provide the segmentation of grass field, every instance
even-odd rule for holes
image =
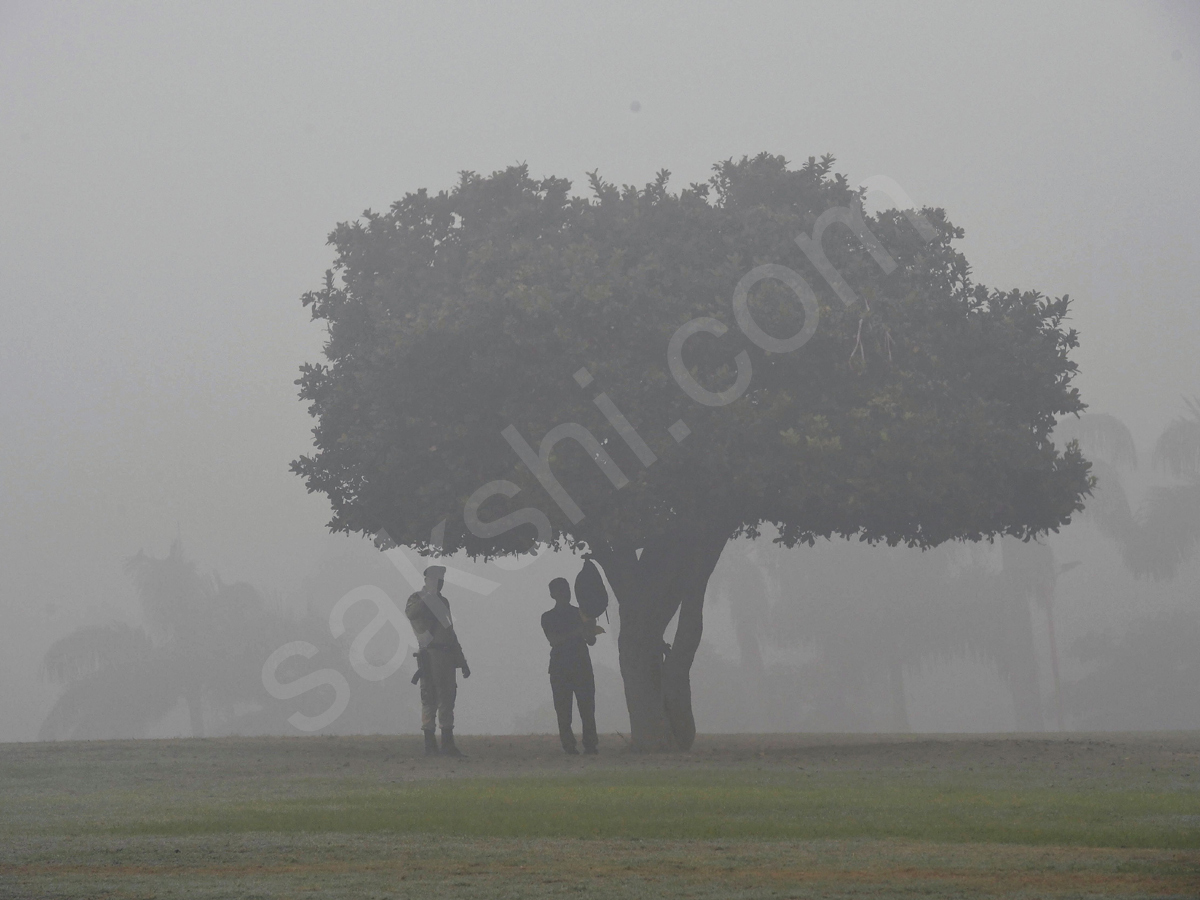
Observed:
[[[627,897],[1200,897],[1200,734],[1040,738],[942,738],[842,736],[701,737],[691,754],[640,757],[607,745],[599,758],[564,757],[551,737],[462,738],[467,760],[421,759],[418,737],[282,738],[1,745],[0,750],[0,896],[28,897]]]

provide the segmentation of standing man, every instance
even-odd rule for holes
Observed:
[[[470,678],[470,670],[455,632],[448,602],[441,592],[444,583],[445,567],[434,565],[424,571],[425,584],[422,590],[411,595],[406,604],[405,613],[411,624],[421,649],[417,653],[422,709],[422,725],[425,756],[437,755],[439,751],[435,735],[437,719],[441,720],[442,735],[441,754],[456,757],[462,755],[455,745],[453,736],[454,712],[457,691],[456,670],[461,667],[465,678]]]
[[[584,754],[595,754],[599,751],[595,717],[595,684],[588,646],[595,644],[597,635],[605,631],[572,604],[569,582],[563,578],[556,578],[549,583],[549,591],[556,605],[541,616],[542,627],[551,646],[549,672],[553,699],[563,749],[567,754],[578,755],[572,727],[573,703],[577,698],[583,732]]]

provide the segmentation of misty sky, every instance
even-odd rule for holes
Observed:
[[[298,302],[332,262],[325,238],[334,225],[421,187],[447,188],[463,168],[486,172],[525,161],[534,176],[567,176],[581,192],[589,169],[616,183],[644,184],[665,166],[676,188],[707,178],[715,160],[767,150],[795,161],[830,152],[853,181],[889,175],[920,205],[941,206],[968,233],[961,245],[979,282],[1073,296],[1085,401],[1126,421],[1145,446],[1200,388],[1196,303],[1200,296],[1200,4],[604,4],[58,4],[0,1],[0,590],[3,739],[29,736],[37,717],[13,718],[12,684],[22,684],[46,643],[80,620],[132,608],[119,560],[143,548],[160,555],[178,528],[190,555],[234,578],[284,592],[294,589],[322,535],[329,508],[286,469],[308,446],[310,421],[293,385],[299,363],[317,358],[322,337]]]

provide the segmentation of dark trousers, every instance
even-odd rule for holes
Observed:
[[[435,719],[440,719],[442,729],[453,729],[457,686],[456,681],[457,655],[447,650],[428,648],[422,652],[420,660],[422,675],[420,682],[420,694],[422,706],[422,730],[433,731],[436,725]]]
[[[557,717],[560,737],[564,750],[570,751],[576,749],[576,742],[572,727],[573,711],[573,700],[577,699],[583,732],[583,745],[585,750],[596,750],[598,743],[595,715],[595,688],[581,688],[571,681],[562,681],[551,678],[551,684],[554,706]]]

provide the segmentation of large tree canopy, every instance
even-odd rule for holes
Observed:
[[[328,322],[327,362],[304,365],[299,385],[316,419],[314,455],[298,458],[292,468],[333,503],[331,529],[376,534],[426,550],[488,556],[529,551],[537,542],[587,548],[603,564],[621,607],[620,653],[636,745],[690,744],[693,735],[688,674],[700,636],[704,587],[727,540],[771,522],[787,546],[834,534],[924,547],[1003,534],[1027,539],[1068,522],[1090,487],[1089,466],[1074,445],[1059,451],[1049,437],[1057,418],[1082,410],[1068,353],[1078,336],[1063,325],[1070,300],[972,285],[967,263],[951,242],[963,235],[938,209],[863,217],[860,196],[824,157],[791,170],[783,158],[765,155],[718,164],[711,182],[670,194],[665,171],[643,189],[617,188],[592,175],[592,199],[573,197],[565,179],[533,180],[522,166],[484,177],[465,172],[455,189],[432,196],[423,190],[331,233],[338,255],[323,289],[303,297],[314,317]],[[664,657],[663,633],[677,610],[679,626]]]

